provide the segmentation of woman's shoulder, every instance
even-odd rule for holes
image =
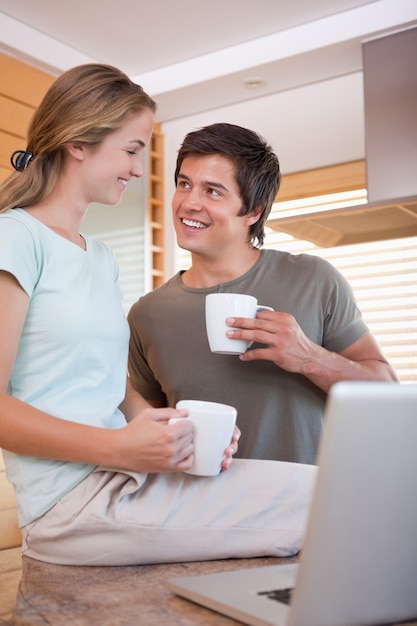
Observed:
[[[0,214],[0,236],[2,240],[6,239],[10,241],[17,237],[21,246],[25,240],[35,242],[39,239],[39,235],[36,224],[24,210],[17,208],[13,209],[10,209]]]
[[[28,228],[32,225],[31,221],[27,212],[20,208],[16,207],[17,208],[9,209],[0,213],[0,220],[5,224],[19,224],[23,225]]]

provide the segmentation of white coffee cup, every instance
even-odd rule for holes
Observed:
[[[171,418],[168,424],[173,424],[183,419],[188,419],[193,423],[194,433],[193,439],[194,451],[194,461],[192,467],[185,473],[204,476],[216,476],[221,470],[221,465],[226,449],[231,443],[238,410],[231,406],[214,402],[194,400],[181,400],[176,405],[176,409],[188,409],[188,417]]]
[[[214,293],[206,295],[205,307],[206,327],[210,350],[215,353],[236,355],[244,353],[253,342],[242,339],[235,339],[227,337],[226,332],[233,329],[226,325],[226,318],[233,317],[255,318],[257,312],[261,310],[273,310],[271,307],[258,305],[257,299],[253,296],[245,294],[229,293]]]

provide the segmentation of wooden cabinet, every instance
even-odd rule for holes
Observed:
[[[20,545],[22,540],[20,531],[18,527],[17,519],[15,495],[13,486],[7,481],[1,450],[0,451],[0,550]]]
[[[13,151],[26,148],[26,139],[27,127],[34,111],[40,102],[44,94],[52,83],[55,77],[9,56],[0,53],[0,74],[1,78],[0,85],[0,181],[13,171],[10,161],[10,157]]]

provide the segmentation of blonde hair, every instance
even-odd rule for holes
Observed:
[[[30,206],[47,198],[54,188],[63,171],[65,146],[71,143],[90,145],[99,144],[107,135],[120,128],[127,118],[146,109],[156,112],[156,104],[151,97],[147,95],[141,87],[130,80],[123,72],[112,66],[100,64],[87,64],[72,68],[57,78],[48,90],[33,116],[28,129],[27,151],[34,156],[23,171],[16,171],[9,175],[0,186],[0,213],[10,208]]]

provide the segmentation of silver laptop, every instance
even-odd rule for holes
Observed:
[[[287,564],[171,579],[168,587],[175,593],[251,626],[346,626],[384,624],[417,618],[417,385],[371,382],[341,382],[332,387],[326,406],[324,428],[317,459],[319,470],[309,516],[304,544],[298,564]],[[291,596],[289,605],[281,595]]]

